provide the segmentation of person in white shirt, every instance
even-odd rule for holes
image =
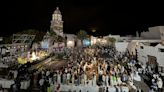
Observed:
[[[16,79],[18,74],[18,71],[16,69],[14,72],[14,79]]]
[[[110,77],[110,85],[113,86],[114,84],[113,80],[113,76],[111,74]]]
[[[48,78],[49,84],[52,84],[52,77],[50,77]]]
[[[98,73],[99,75],[101,70],[99,64],[98,66]]]
[[[105,63],[105,71],[107,71],[108,65],[109,64]]]
[[[50,75],[50,71],[47,71],[46,74],[46,76],[49,76]]]
[[[67,67],[66,69],[65,67],[65,73],[69,72],[68,71]]]
[[[44,79],[42,78],[39,80],[40,90],[43,90],[44,89],[43,84],[44,86]]]
[[[141,81],[141,78],[137,71],[136,71],[133,78],[135,81]]]
[[[71,83],[70,82],[70,80],[71,76],[69,72],[68,72],[66,77],[67,79],[67,84]]]
[[[124,66],[122,66],[121,69],[121,73],[123,73],[125,69],[124,70]]]
[[[74,73],[70,74],[72,75],[71,80],[72,81],[72,85],[74,85],[75,78],[74,77]]]
[[[121,79],[118,75],[117,78],[118,85],[121,85],[122,83]]]
[[[103,83],[102,83],[105,87],[106,79],[106,75],[104,73],[102,76]]]
[[[88,84],[87,83],[87,76],[84,72],[84,85]]]
[[[93,86],[96,86],[96,74],[94,72],[93,79]]]
[[[157,79],[158,92],[163,92],[162,89],[163,85],[163,81],[162,80],[159,76]]]
[[[106,86],[109,86],[109,75],[107,73],[105,81],[106,83],[105,82]]]
[[[53,80],[55,85],[57,82],[57,73],[55,72],[53,76],[54,79]]]
[[[60,71],[57,75],[57,83],[60,84],[61,82],[61,75]]]

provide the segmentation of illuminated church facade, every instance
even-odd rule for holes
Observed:
[[[63,22],[61,13],[58,6],[52,15],[52,17],[50,29],[56,33],[58,35],[63,37]]]
[[[50,30],[56,33],[56,35],[61,36],[64,38],[66,38],[66,41],[65,46],[70,47],[81,46],[82,43],[79,42],[82,42],[78,40],[76,35],[72,34],[67,34],[63,32],[63,24],[62,15],[59,9],[59,7],[56,7],[55,11],[53,12],[52,17],[50,28]],[[44,47],[49,48],[53,46],[57,47],[53,44],[52,46],[48,46],[46,45],[47,46],[42,46]],[[51,41],[48,41],[48,44],[50,45],[51,43]],[[51,39],[50,39],[48,40],[53,40]],[[57,44],[56,42],[55,44]]]

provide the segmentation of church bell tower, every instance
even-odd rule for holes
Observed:
[[[63,25],[62,16],[60,11],[58,7],[57,7],[52,16],[51,24],[50,29],[54,31],[57,35],[59,35],[63,37]]]

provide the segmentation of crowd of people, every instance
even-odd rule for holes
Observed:
[[[140,74],[144,74],[148,72],[146,68],[146,66],[144,66],[139,62],[138,62],[134,56],[130,56],[128,52],[121,53],[121,52],[116,51],[115,47],[111,46],[91,46],[93,47],[73,48],[64,48],[60,50],[56,50],[59,51],[57,52],[64,53],[63,55],[64,59],[66,59],[67,66],[64,66],[60,69],[53,70],[48,68],[44,70],[37,70],[32,74],[31,81],[34,86],[39,86],[41,92],[52,92],[62,90],[60,85],[68,85],[83,86],[88,85],[86,86],[101,87],[105,87],[105,92],[109,92],[109,86],[111,86],[115,88],[117,92],[119,92],[119,90],[123,90],[122,86],[128,87],[129,91],[136,90],[134,91],[141,90],[138,85],[134,85],[134,81],[141,81],[142,79],[140,75]],[[160,75],[154,74],[152,80],[151,87],[150,91],[155,92],[157,91],[162,92],[163,82]]]
[[[48,90],[48,92],[50,92],[50,90],[55,90],[60,89],[60,85],[72,85],[79,86],[83,85],[94,86],[100,86],[98,87],[105,86],[106,90],[110,90],[106,88],[109,86],[112,86],[116,88],[116,90],[122,90],[120,86],[125,86],[129,88],[129,90],[141,90],[141,89],[134,85],[134,80],[137,81],[141,81],[140,73],[144,73],[146,69],[143,68],[142,64],[137,62],[134,57],[130,56],[128,52],[122,53],[116,51],[114,47],[110,46],[107,47],[103,46],[98,46],[94,47],[90,47],[78,48],[67,49],[64,57],[67,58],[67,66],[62,68],[63,69],[55,70],[44,70],[36,72],[37,76],[38,76],[34,82],[39,85],[42,90]],[[55,84],[57,87],[53,88]]]

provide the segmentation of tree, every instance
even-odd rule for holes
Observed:
[[[84,30],[80,30],[77,34],[77,38],[81,40],[81,43],[84,43],[82,41],[87,38],[88,38],[88,35],[86,31]]]
[[[87,35],[88,35],[86,31],[85,30],[81,30],[77,33],[77,37],[81,40],[85,39],[86,37],[87,39]]]
[[[116,41],[116,39],[112,37],[108,37],[110,38],[107,38],[107,40],[110,44],[111,42],[111,44],[113,47]]]

